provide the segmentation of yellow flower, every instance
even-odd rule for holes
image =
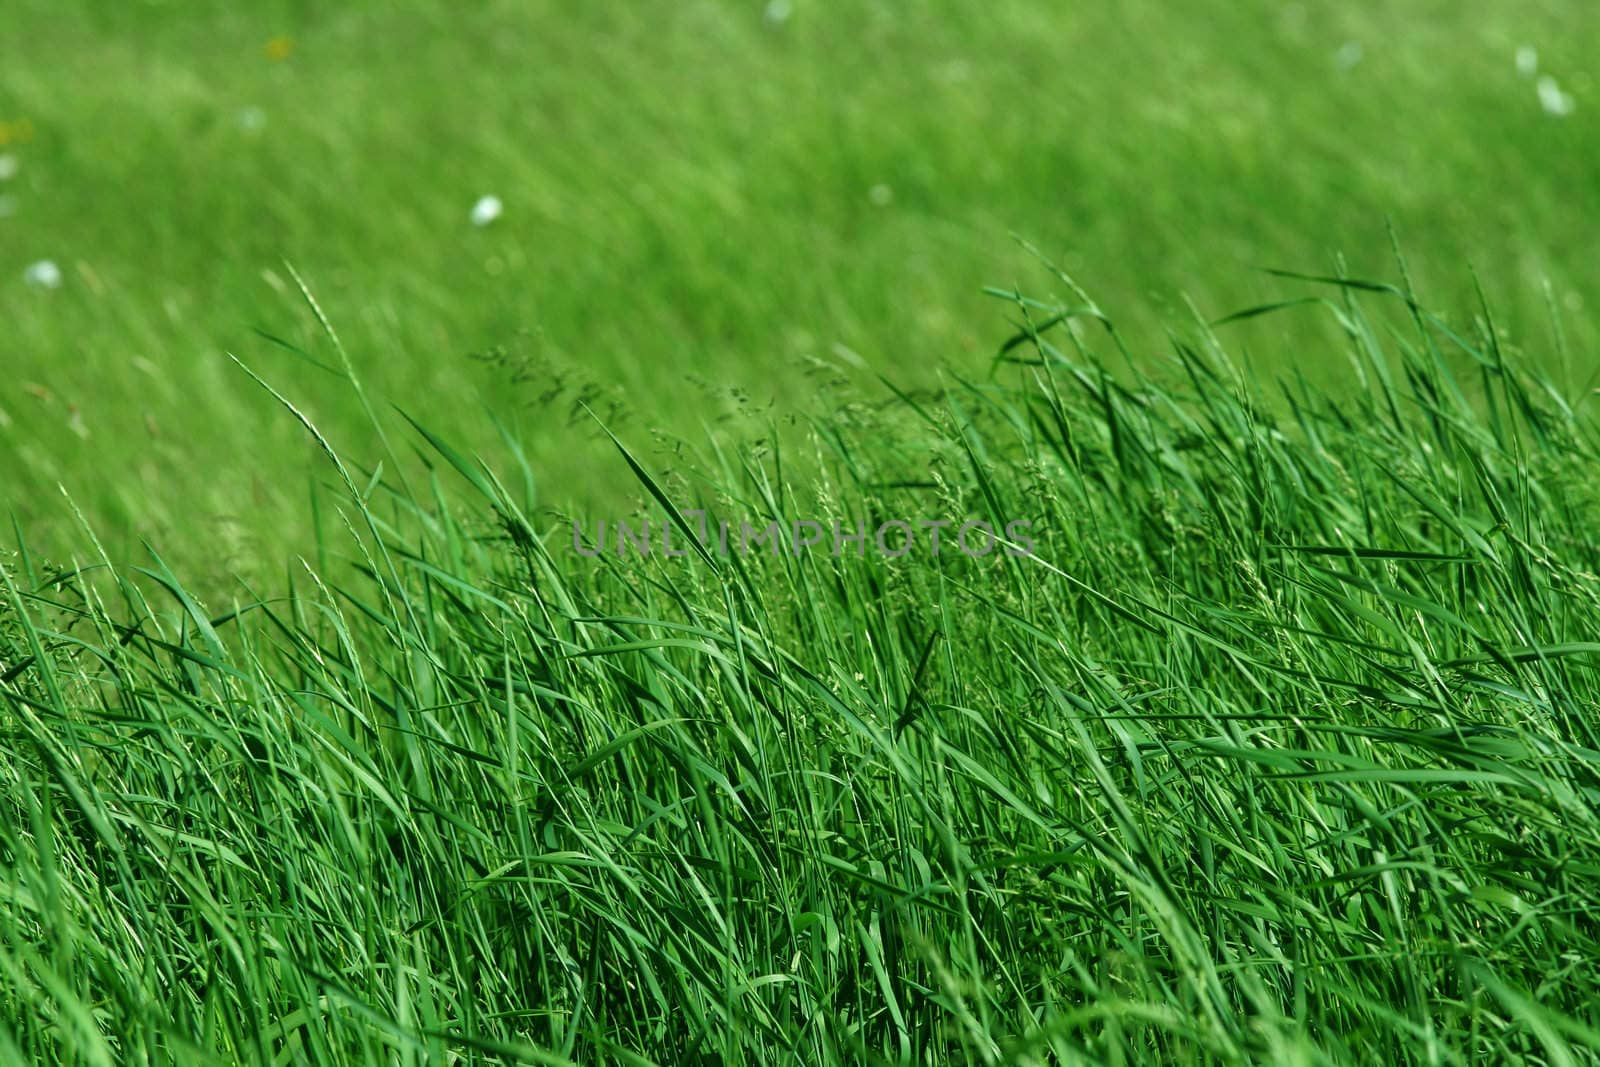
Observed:
[[[32,140],[34,135],[34,127],[31,120],[25,118],[10,122],[0,121],[0,148],[10,143],[25,144]]]
[[[265,43],[264,52],[269,61],[280,62],[289,58],[294,49],[294,40],[287,36],[276,36]]]

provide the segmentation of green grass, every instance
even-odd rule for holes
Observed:
[[[433,457],[406,488],[347,459],[320,462],[316,557],[229,604],[200,605],[163,561],[53,569],[21,549],[4,566],[0,694],[7,711],[0,775],[0,1047],[7,1062],[156,1063],[1580,1063],[1599,1057],[1600,821],[1596,435],[1560,384],[1506,354],[1482,313],[1451,329],[1395,291],[1323,284],[1324,302],[1266,315],[1324,318],[1346,342],[1323,353],[1356,383],[1339,395],[1290,379],[1273,401],[1226,352],[1246,324],[1178,326],[1160,367],[1128,368],[1116,333],[1070,290],[1058,302],[1007,301],[1021,333],[994,370],[929,390],[871,391],[800,434],[822,476],[792,479],[788,452],[630,441],[606,470],[634,485],[641,514],[695,504],[727,518],[946,516],[1035,523],[1036,558],[755,556],[587,559],[571,552],[569,525],[538,508],[513,449],[485,466],[438,434],[385,424],[392,440]],[[279,382],[289,404],[315,408],[322,387]]]
[[[1600,7],[1587,3],[1235,4],[686,0],[673,4],[6,0],[0,34],[0,666],[0,1064],[436,1064],[1570,1064],[1600,1062],[1600,574],[1593,181]],[[653,521],[686,507],[748,525],[1029,522],[1034,554],[909,553],[579,554],[572,523]],[[1554,77],[1570,114],[1541,105],[1538,77]],[[505,202],[491,226],[468,220],[482,194]],[[39,260],[60,265],[59,287],[26,280]]]
[[[225,581],[311,547],[302,521],[312,451],[222,353],[304,386],[331,438],[367,455],[366,418],[347,392],[319,386],[319,372],[253,333],[258,327],[333,361],[281,265],[290,260],[320,295],[374,392],[426,410],[430,424],[479,449],[497,444],[482,407],[519,427],[550,502],[583,501],[606,443],[564,426],[573,396],[599,395],[637,435],[660,425],[685,435],[746,410],[804,411],[814,366],[843,346],[897,379],[927,385],[940,365],[976,374],[989,354],[980,287],[1032,276],[1007,235],[1019,232],[1127,310],[1126,331],[1141,359],[1159,356],[1162,326],[1186,293],[1209,316],[1282,295],[1256,267],[1331,269],[1339,253],[1362,275],[1386,270],[1391,217],[1413,256],[1420,286],[1449,308],[1471,306],[1465,263],[1478,269],[1512,331],[1554,375],[1546,282],[1578,352],[1593,351],[1599,227],[1588,197],[1600,111],[1588,42],[1600,37],[1600,8],[1573,0],[1436,4],[1122,3],[1106,9],[1009,0],[977,4],[793,0],[788,22],[769,25],[760,2],[351,4],[8,0],[0,43],[0,121],[31,121],[16,177],[0,185],[15,211],[0,221],[0,502],[59,556],[82,550],[56,487],[64,484],[118,556],[149,540]],[[1341,368],[1297,353],[1327,351],[1327,338],[1295,319],[1262,320],[1240,339],[1267,373],[1292,363],[1326,379]],[[1528,44],[1578,105],[1566,118],[1545,115],[1513,55]],[[36,292],[20,281],[26,264],[47,257],[63,265],[63,288]],[[533,382],[468,357],[498,346],[517,350]],[[466,217],[482,193],[503,197],[506,216],[480,231]],[[266,44],[291,37],[290,56],[274,63]],[[1361,59],[1346,70],[1337,57],[1352,42]]]

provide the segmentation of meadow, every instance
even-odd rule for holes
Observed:
[[[1169,320],[1220,315],[1287,295],[1263,267],[1393,277],[1389,224],[1407,246],[1418,286],[1442,312],[1471,315],[1475,270],[1510,334],[1559,373],[1550,306],[1561,312],[1574,351],[1592,347],[1598,224],[1590,191],[1599,108],[1588,107],[1600,10],[1573,2],[1372,5],[1129,3],[1064,12],[1042,3],[678,3],[670,13],[619,3],[349,4],[8,0],[0,43],[0,123],[26,123],[30,139],[1,146],[17,173],[1,183],[0,490],[41,547],[67,558],[83,544],[59,490],[65,487],[105,541],[181,553],[225,591],[233,573],[310,549],[304,516],[316,453],[224,353],[297,390],[332,440],[375,462],[378,445],[357,399],[315,366],[338,363],[285,268],[292,264],[319,298],[374,397],[422,408],[474,450],[499,447],[488,413],[512,426],[534,458],[550,504],[596,503],[618,483],[595,477],[609,446],[571,410],[580,397],[637,430],[752,435],[814,407],[818,375],[876,384],[852,358],[909,386],[932,385],[943,366],[976,374],[993,352],[996,318],[980,290],[1047,282],[1012,237],[1026,239],[1116,307],[1141,360],[1161,358]],[[1303,319],[1262,320],[1237,343],[1254,366],[1342,374],[1330,337]],[[23,272],[40,260],[58,265],[60,288],[28,287]],[[473,227],[470,210],[486,194],[505,205],[493,225]],[[1541,106],[1541,77],[1574,106],[1559,116]],[[308,352],[310,364],[257,331]]]
[[[0,43],[0,501],[11,526],[0,560],[0,1064],[1575,1063],[1600,1061],[1600,633],[1594,282],[1594,9],[1571,3],[1122,5],[810,3],[347,5],[10,1]],[[919,526],[912,550],[797,543],[804,524]],[[574,533],[621,519],[678,539],[679,552],[597,549]],[[983,553],[930,548],[921,522],[982,523],[1005,538]],[[697,537],[696,517],[783,532],[742,552]]]

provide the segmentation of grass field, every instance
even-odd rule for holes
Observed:
[[[316,569],[292,568],[283,593],[205,612],[164,564],[59,573],[23,556],[6,565],[0,651],[7,707],[0,1040],[11,1062],[520,1063],[1581,1062],[1600,1052],[1597,682],[1596,436],[1555,391],[1506,364],[1491,335],[1456,339],[1420,314],[1414,336],[1382,344],[1362,309],[1333,298],[1368,384],[1337,401],[1297,388],[1273,417],[1201,332],[1182,348],[1186,387],[1121,386],[1066,325],[1026,337],[998,378],[818,428],[831,476],[798,488],[770,452],[684,458],[679,478],[634,475],[650,512],[682,507],[754,523],[944,515],[1033,523],[1033,555],[784,551],[576,555],[569,531],[533,525],[525,471],[481,467],[428,431],[436,477],[407,491],[354,474],[323,505],[344,518]],[[1476,368],[1459,384],[1449,354]]]
[[[1575,3],[1129,5],[1076,13],[1037,3],[556,5],[101,3],[11,0],[0,32],[0,500],[12,527],[0,561],[0,1064],[1581,1063],[1600,1061],[1600,572],[1594,211],[1596,10]],[[977,556],[955,532],[977,522],[1005,537]],[[619,521],[653,529],[649,553],[615,544]]]
[[[294,382],[331,437],[367,459],[374,444],[354,396],[254,331],[261,329],[336,363],[283,268],[290,261],[318,295],[373,394],[421,408],[474,448],[498,445],[483,408],[518,426],[553,504],[593,494],[604,439],[564,427],[572,396],[601,394],[643,433],[661,425],[690,435],[744,412],[807,410],[818,360],[851,369],[838,345],[907,384],[929,384],[937,367],[982,368],[994,339],[980,287],[1042,282],[1010,235],[1025,237],[1118,308],[1141,359],[1161,356],[1165,326],[1189,297],[1210,317],[1286,294],[1257,268],[1329,271],[1342,253],[1358,276],[1392,276],[1387,220],[1409,249],[1418,285],[1442,310],[1471,312],[1470,266],[1479,272],[1512,336],[1548,355],[1552,296],[1576,350],[1592,349],[1599,226],[1589,192],[1599,116],[1588,42],[1600,37],[1600,8],[1571,2],[1372,5],[1127,3],[1066,13],[1038,1],[780,4],[687,1],[665,11],[625,4],[337,5],[8,0],[0,43],[0,122],[29,124],[30,141],[0,147],[17,161],[0,230],[2,492],[44,544],[66,556],[80,545],[56,489],[65,484],[106,540],[133,548],[146,539],[221,574],[305,549],[309,445],[222,353],[233,352],[276,381]],[[1328,337],[1286,317],[1241,338],[1252,361],[1334,375]],[[528,362],[534,383],[472,357],[500,346]],[[1542,110],[1536,80],[1548,76],[1576,106],[1563,117]],[[59,290],[28,288],[22,272],[39,259],[61,267]],[[489,193],[504,201],[503,217],[480,230],[468,222],[473,202]],[[1535,48],[1537,75],[1518,73],[1517,50]]]

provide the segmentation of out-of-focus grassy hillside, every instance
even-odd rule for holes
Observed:
[[[62,483],[109,542],[143,537],[225,568],[300,545],[311,454],[304,434],[223,356],[231,350],[302,403],[336,443],[376,459],[358,403],[340,381],[254,333],[257,327],[333,362],[283,263],[300,270],[333,321],[366,384],[470,444],[493,442],[484,404],[521,429],[552,501],[605,491],[584,475],[601,451],[567,413],[580,395],[621,421],[688,429],[742,409],[785,411],[813,401],[818,359],[848,367],[839,345],[901,381],[926,381],[942,363],[979,368],[993,346],[979,287],[1038,278],[1008,234],[1023,234],[1117,306],[1149,309],[1129,326],[1140,352],[1158,350],[1161,308],[1188,295],[1208,315],[1283,295],[1292,287],[1252,267],[1330,268],[1340,252],[1358,274],[1390,273],[1386,219],[1394,220],[1423,288],[1437,304],[1469,309],[1470,262],[1518,337],[1547,344],[1546,280],[1579,365],[1593,349],[1600,217],[1591,194],[1600,103],[1584,42],[1600,39],[1600,10],[1586,3],[1164,4],[773,2],[247,5],[9,0],[0,33],[0,108],[13,175],[0,184],[0,492],[35,540],[63,554],[84,547],[63,520]],[[1280,315],[1237,328],[1262,369],[1295,360],[1313,326]],[[476,228],[468,213],[486,193],[503,201],[501,218]],[[27,283],[24,272],[42,259],[60,266],[58,288]],[[499,364],[469,358],[497,346],[510,352]]]

